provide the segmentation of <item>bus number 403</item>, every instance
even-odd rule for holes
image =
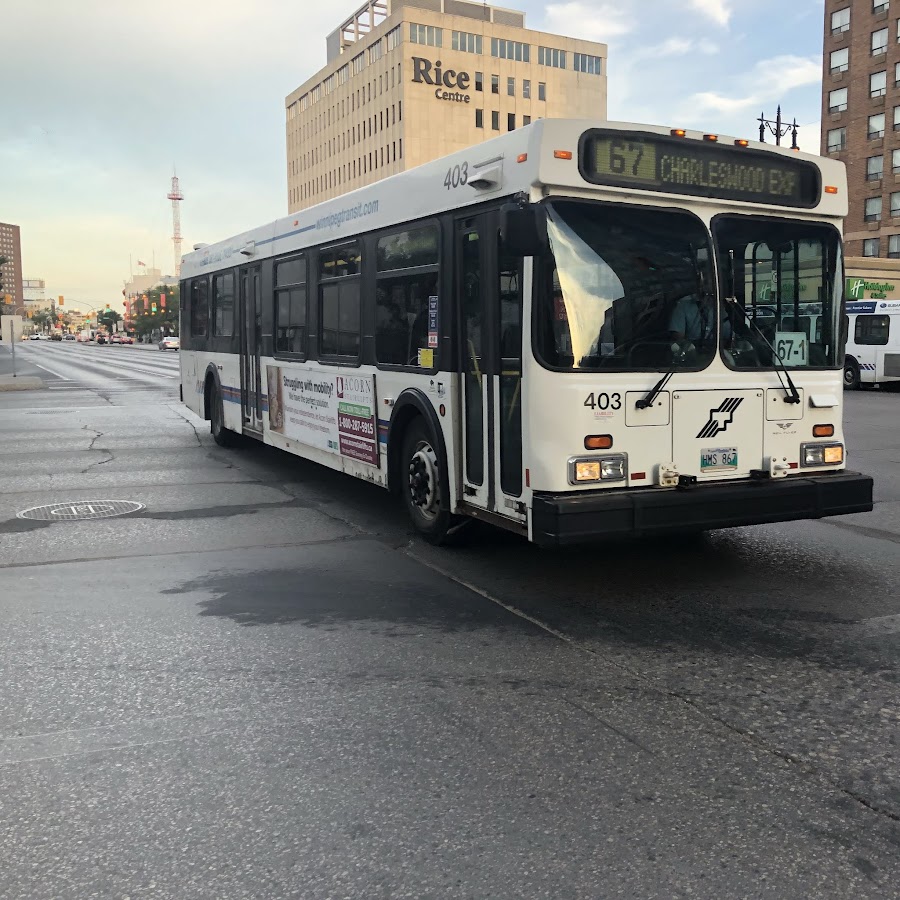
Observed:
[[[468,163],[464,162],[463,164],[454,166],[449,169],[443,182],[448,191],[452,188],[457,188],[467,183],[468,179]]]
[[[621,394],[617,393],[610,394],[604,393],[597,393],[599,394],[590,393],[584,402],[584,406],[593,409],[608,410],[606,409],[621,410]]]

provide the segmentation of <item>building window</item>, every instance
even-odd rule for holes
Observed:
[[[900,234],[889,236],[888,253],[888,258],[896,259],[900,257]]]
[[[531,81],[528,79],[523,79],[523,98],[530,99],[531,95]]]
[[[383,54],[383,42],[380,40],[368,48],[368,62],[371,64],[382,58]],[[371,92],[370,94],[370,100],[371,98]]]
[[[868,139],[874,139],[881,138],[884,136],[885,124],[885,113],[870,115],[868,118]]]
[[[386,34],[387,48],[389,52],[399,46],[402,40],[401,26],[397,26]]]
[[[866,161],[866,181],[882,180],[883,175],[883,155],[869,157]]]
[[[838,113],[846,110],[848,101],[848,88],[841,88],[829,92],[829,113]]]
[[[477,128],[483,128],[483,109],[475,109],[475,123]]]
[[[848,31],[850,26],[850,7],[836,11],[831,16],[831,30],[833,35]]]
[[[515,113],[508,113],[507,118],[507,130],[510,131],[515,130]]]
[[[573,53],[573,67],[574,71],[588,74],[602,75],[602,66],[601,57],[578,53]]]
[[[499,75],[491,75],[491,92],[494,94],[499,94]]]
[[[566,52],[555,48],[541,47],[538,48],[538,61],[539,65],[564,69],[566,68]]]
[[[546,83],[538,83],[538,101],[546,101]]]
[[[307,288],[306,259],[302,256],[277,262],[275,268],[275,354],[290,354],[303,355],[305,351],[307,319]]]
[[[900,174],[900,149],[892,151],[892,174]]]
[[[863,257],[879,257],[879,238],[863,239]]]
[[[873,0],[873,13],[887,12],[889,8],[889,0]]]
[[[360,336],[360,287],[361,255],[358,244],[354,242],[340,247],[319,251],[320,333],[320,355],[329,356],[358,357]]]
[[[531,122],[531,116],[527,115],[523,115],[523,126],[528,126]]]
[[[491,38],[491,53],[492,57],[525,62],[530,62],[530,45],[516,41],[497,38]]]
[[[376,255],[376,334],[375,341],[376,359],[382,365],[419,366],[419,351],[435,346],[436,332],[429,324],[429,299],[438,296],[439,237],[437,228],[433,226],[388,235],[378,240]]]
[[[452,31],[451,40],[452,49],[460,51],[473,53],[481,55],[483,44],[481,35],[456,31]]]
[[[830,57],[830,72],[834,74],[847,71],[849,67],[849,48],[845,47],[831,52]]]
[[[492,111],[492,130],[499,131],[499,111],[494,110],[496,111]]]
[[[234,278],[233,273],[222,274],[213,277],[212,306],[213,335],[221,337],[233,337],[234,305]]]
[[[882,198],[880,196],[867,198],[864,205],[864,221],[869,222],[875,222],[880,221],[882,209]]]
[[[881,71],[870,74],[870,97],[881,97],[886,94],[887,76],[885,71]]]
[[[846,149],[846,128],[840,128],[832,129],[827,132],[827,152],[837,152]]]
[[[884,28],[871,33],[871,55],[875,56],[886,52],[888,41],[888,29]]]
[[[896,217],[900,216],[900,192],[892,192],[890,195],[890,213],[891,217]]]
[[[421,25],[410,22],[410,42],[412,43],[437,47],[442,47],[442,29],[438,27]]]
[[[508,96],[515,96],[515,77],[508,77],[507,82],[507,92]]]
[[[895,86],[900,86],[900,63],[895,64]]]

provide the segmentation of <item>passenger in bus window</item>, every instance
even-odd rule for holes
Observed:
[[[682,345],[688,342],[695,345],[708,346],[715,341],[714,333],[716,318],[715,300],[711,294],[705,294],[701,297],[696,293],[690,293],[680,298],[675,305],[670,320],[669,328],[672,339]],[[722,320],[721,331],[723,340],[729,340],[732,333],[731,323],[727,317]]]

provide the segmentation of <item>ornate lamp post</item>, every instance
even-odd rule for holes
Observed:
[[[795,117],[792,124],[783,122],[780,104],[777,109],[777,114],[775,120],[766,119],[764,111],[757,121],[760,123],[759,130],[759,140],[764,144],[766,131],[767,129],[775,138],[775,142],[777,146],[781,146],[781,138],[791,133],[792,139],[791,150],[799,150],[798,141],[798,127]]]

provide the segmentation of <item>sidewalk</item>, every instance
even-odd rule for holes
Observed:
[[[31,390],[43,388],[42,370],[24,360],[17,347],[16,364],[16,377],[13,377],[13,361],[11,351],[8,342],[0,342],[0,392],[18,390]]]

